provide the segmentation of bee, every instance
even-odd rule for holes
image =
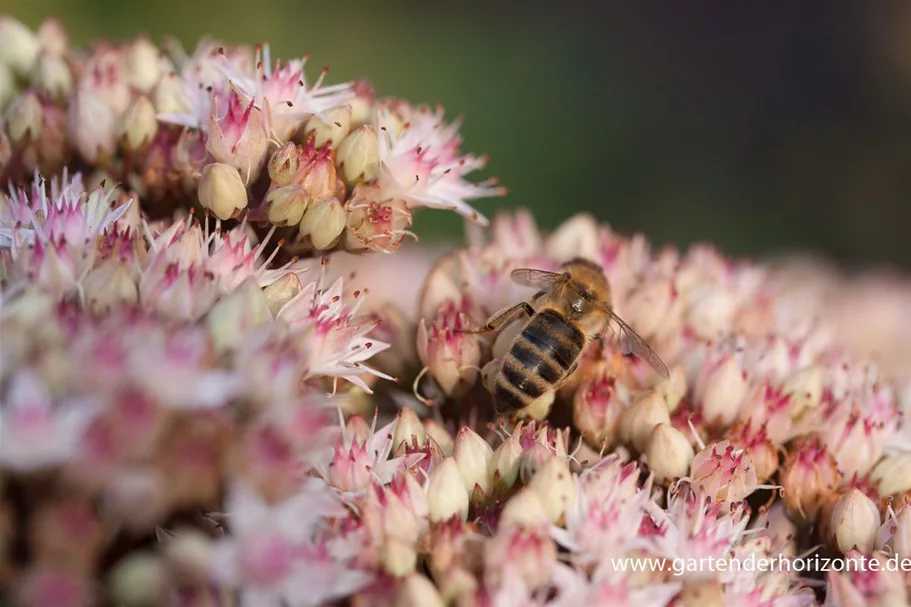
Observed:
[[[511,345],[495,373],[492,390],[498,411],[513,412],[526,407],[542,396],[555,391],[578,368],[578,359],[588,344],[595,340],[603,340],[607,330],[617,338],[623,352],[644,359],[662,377],[668,377],[667,367],[646,341],[614,312],[611,303],[611,287],[600,265],[581,258],[575,258],[565,263],[555,272],[527,268],[517,269],[511,273],[512,280],[519,284],[540,289],[531,299],[503,309],[491,316],[484,326],[468,329],[467,333],[480,334],[496,330],[519,312],[530,317]]]

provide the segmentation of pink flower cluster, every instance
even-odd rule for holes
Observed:
[[[0,205],[0,584],[19,605],[277,605],[427,606],[723,605],[770,606],[906,604],[911,584],[907,571],[801,572],[734,566],[753,558],[797,564],[810,555],[911,560],[911,458],[906,411],[911,407],[911,281],[884,275],[849,278],[819,264],[793,260],[777,265],[730,259],[710,246],[655,250],[642,235],[627,237],[583,214],[543,233],[526,211],[498,214],[489,225],[467,202],[502,191],[464,179],[485,160],[460,152],[458,129],[435,110],[377,96],[366,82],[331,85],[305,77],[305,60],[272,63],[268,48],[231,48],[204,40],[191,57],[174,48],[166,57],[146,38],[77,52],[56,20],[33,32],[10,16],[0,16],[0,172],[11,184]],[[611,284],[613,309],[655,348],[671,372],[665,379],[610,340],[591,342],[561,389],[507,419],[494,411],[489,382],[524,321],[517,320],[487,335],[465,333],[497,311],[535,294],[508,277],[519,266],[550,270],[576,256],[600,264]],[[468,246],[433,257],[431,249],[401,245],[418,206],[454,209],[469,219]],[[396,252],[395,257],[349,253]]]

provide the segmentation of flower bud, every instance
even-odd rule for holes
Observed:
[[[60,56],[62,56],[68,52],[70,42],[68,33],[63,24],[59,19],[51,17],[42,21],[36,32],[40,47],[43,51]]]
[[[158,130],[158,122],[153,104],[147,96],[140,96],[135,99],[120,118],[119,137],[125,150],[132,152],[142,149],[154,139]]]
[[[872,551],[881,522],[879,511],[875,503],[859,489],[853,488],[842,496],[835,505],[830,524],[833,546],[843,553],[856,549],[867,555]]]
[[[806,439],[793,445],[779,474],[779,481],[783,488],[783,501],[788,512],[795,520],[810,522],[815,520],[822,506],[834,493],[841,479],[840,472],[833,456],[816,439]]]
[[[504,442],[495,450],[488,464],[488,474],[491,479],[493,493],[499,495],[507,493],[517,481],[524,454],[521,444],[515,436],[508,436]]]
[[[417,554],[414,544],[393,538],[387,538],[383,543],[380,548],[379,560],[381,565],[386,572],[394,577],[403,577],[414,571],[417,561]]]
[[[500,526],[509,525],[516,525],[532,527],[548,524],[551,520],[537,491],[529,487],[524,487],[507,501],[501,513],[499,521]]]
[[[337,163],[341,177],[348,187],[353,187],[360,183],[372,181],[376,176],[379,165],[379,148],[377,136],[373,128],[368,125],[363,125],[345,137],[338,147],[337,156]]]
[[[285,143],[274,152],[271,156],[268,163],[268,173],[273,183],[279,186],[285,186],[291,184],[300,167],[300,150],[296,144],[290,141]]]
[[[798,419],[806,413],[819,407],[822,401],[823,385],[823,379],[821,367],[814,366],[798,370],[785,381],[782,390],[782,394],[790,397],[789,404],[790,416],[794,419]]]
[[[106,314],[119,305],[135,305],[138,300],[138,287],[127,266],[118,259],[112,258],[103,262],[89,271],[82,283],[88,309],[95,314]]]
[[[67,120],[68,133],[75,147],[84,160],[92,164],[101,164],[108,159],[113,158],[116,146],[117,132],[117,117],[98,92],[86,88],[77,90],[69,105]]]
[[[295,297],[302,289],[302,285],[298,274],[293,272],[287,274],[264,288],[263,292],[269,305],[270,312],[274,318],[286,303]]]
[[[427,495],[430,520],[435,522],[446,520],[454,516],[458,516],[464,521],[467,516],[469,508],[469,496],[459,470],[456,460],[452,457],[446,457],[431,472],[427,485]]]
[[[653,429],[646,448],[646,454],[648,465],[658,483],[665,484],[675,479],[685,477],[695,456],[694,450],[688,439],[679,431],[667,424],[660,423]]]
[[[644,451],[652,431],[659,423],[670,424],[670,417],[666,405],[658,394],[652,391],[648,393],[630,406],[622,413],[619,431],[620,437],[624,443],[632,447],[640,453]]]
[[[687,384],[686,375],[681,365],[676,365],[670,371],[669,377],[661,380],[654,388],[655,392],[664,399],[669,412],[673,414],[676,411],[687,392]]]
[[[245,178],[245,183],[249,183],[256,179],[268,149],[269,142],[262,110],[254,106],[253,100],[248,104],[242,102],[236,92],[231,92],[225,114],[220,117],[213,113],[209,120],[209,129],[206,148],[216,161],[232,166],[242,173]]]
[[[904,452],[899,454],[886,456],[870,471],[870,479],[880,495],[884,497],[892,496],[911,491],[911,453]]]
[[[576,496],[576,489],[573,476],[570,471],[568,459],[553,457],[532,477],[529,486],[537,495],[550,521],[555,522],[559,520],[567,507],[575,502]]]
[[[728,355],[708,370],[696,387],[697,401],[707,424],[714,428],[724,428],[730,426],[737,417],[742,403],[747,394],[749,387],[745,374],[737,357]]]
[[[352,109],[348,104],[328,110],[321,115],[314,115],[308,121],[304,131],[306,138],[312,136],[314,145],[320,147],[328,143],[333,148],[338,148],[343,139],[348,135],[351,129]]]
[[[125,63],[131,84],[139,90],[145,93],[150,92],[159,81],[162,75],[162,62],[159,51],[153,43],[146,37],[138,37],[130,43],[125,52]]]
[[[396,451],[404,443],[410,447],[415,444],[419,448],[423,447],[426,441],[426,433],[423,425],[417,416],[414,410],[408,407],[403,407],[397,414],[393,439],[393,451]]]
[[[20,77],[27,77],[37,57],[40,48],[37,36],[23,23],[9,15],[0,15],[0,38],[3,42],[0,46],[0,62],[6,65],[16,75]]]
[[[477,336],[462,332],[471,326],[467,317],[455,302],[449,301],[441,307],[436,318],[428,328],[423,318],[418,328],[417,347],[419,357],[441,389],[448,396],[459,394],[472,387],[477,380],[477,366],[480,360],[480,348]]]
[[[267,213],[269,222],[279,227],[300,224],[309,202],[309,198],[301,186],[294,184],[283,186],[271,187],[267,193],[266,198]]]
[[[246,208],[248,203],[246,187],[237,169],[230,165],[221,163],[213,163],[205,166],[199,184],[198,193],[200,204],[211,211],[219,219],[226,220],[236,216],[240,210]]]
[[[602,445],[612,447],[617,441],[621,417],[625,409],[624,399],[628,397],[628,392],[623,384],[619,383],[606,369],[599,366],[595,373],[584,379],[573,396],[573,418],[575,427],[579,430],[586,442],[595,449],[600,449]]]
[[[395,604],[402,607],[444,607],[444,603],[436,588],[424,575],[417,573],[412,573],[400,584],[397,594]]]
[[[72,71],[64,59],[60,56],[45,52],[40,54],[31,71],[29,81],[31,86],[56,102],[65,101],[73,91],[74,83]]]
[[[709,284],[697,288],[690,296],[690,305],[687,320],[688,324],[699,338],[709,340],[714,340],[730,332],[737,309],[738,299],[736,293],[729,287],[719,284]]]
[[[452,455],[454,444],[454,440],[448,430],[436,420],[431,418],[428,418],[423,421],[424,428],[427,436],[433,439],[438,445],[440,450],[444,456],[448,456]]]
[[[271,321],[268,303],[255,277],[250,277],[235,290],[221,297],[210,310],[206,318],[206,324],[212,337],[216,353],[222,353],[236,350],[241,346],[253,330]]]
[[[152,98],[156,109],[159,113],[166,114],[181,114],[191,111],[186,98],[183,80],[176,74],[171,72],[162,76],[154,88]]]
[[[524,452],[520,468],[520,478],[523,483],[528,483],[537,472],[544,467],[547,462],[555,456],[548,447],[540,442],[535,441],[531,448]]]
[[[174,571],[182,577],[198,582],[202,582],[206,580],[211,567],[213,556],[213,544],[211,539],[202,532],[192,528],[186,528],[177,531],[163,543],[162,552],[165,559]]]
[[[161,604],[167,595],[169,586],[168,581],[169,575],[166,567],[160,558],[152,552],[141,551],[131,553],[116,565],[110,574],[110,594],[115,603],[127,607],[140,607]]]
[[[488,473],[488,466],[493,456],[493,451],[491,447],[482,437],[466,426],[463,426],[456,437],[453,450],[453,458],[457,464],[467,492],[472,496],[472,500],[476,502],[491,492],[491,479]]]
[[[891,536],[888,541],[893,553],[899,555],[900,558],[911,558],[911,504],[907,504],[899,508],[892,521],[887,521],[885,525],[891,526]]]
[[[346,212],[337,198],[324,198],[315,202],[307,208],[299,227],[300,235],[309,236],[313,247],[318,250],[325,250],[334,246],[345,228],[346,220]]]
[[[43,114],[42,107],[35,91],[27,91],[14,100],[6,110],[6,119],[10,139],[15,146],[23,145],[30,141],[36,141],[40,137],[43,123]]]
[[[364,79],[354,81],[353,87],[355,95],[348,103],[352,110],[352,115],[351,119],[353,125],[360,125],[366,123],[370,118],[370,114],[373,109],[376,96],[376,91],[370,82]]]

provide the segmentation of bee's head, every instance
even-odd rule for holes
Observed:
[[[561,265],[561,270],[569,275],[574,288],[580,292],[586,298],[609,303],[611,294],[610,286],[601,266],[595,262],[582,258],[574,258]]]

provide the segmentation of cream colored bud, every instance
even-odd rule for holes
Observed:
[[[270,223],[280,227],[290,225],[296,225],[300,223],[307,208],[309,198],[303,188],[296,184],[271,188],[266,195],[267,212]]]
[[[169,73],[161,77],[154,89],[152,98],[156,109],[159,113],[168,114],[180,114],[187,113],[190,109],[184,91],[184,86],[183,81],[176,73]]]
[[[166,561],[176,573],[198,582],[206,580],[211,567],[213,556],[213,549],[212,540],[202,532],[192,528],[186,528],[177,531],[163,543],[162,552]]]
[[[141,551],[132,553],[117,564],[111,572],[109,579],[111,597],[116,604],[126,607],[144,607],[161,604],[167,595],[169,588],[167,568],[160,557],[149,551]]]
[[[40,47],[38,37],[23,23],[9,15],[0,15],[0,62],[6,65],[16,75],[20,77],[27,77],[37,57]]]
[[[325,111],[322,116],[313,115],[308,121],[304,132],[306,136],[314,136],[313,144],[317,147],[321,147],[328,142],[332,148],[338,148],[340,144],[351,131],[352,117],[352,106],[344,105]]]
[[[289,273],[267,286],[263,291],[269,305],[269,310],[273,317],[277,316],[279,312],[285,304],[296,296],[302,289],[302,284],[297,273]]]
[[[399,587],[395,603],[398,607],[445,607],[442,599],[435,586],[428,578],[421,574],[417,573],[411,573],[402,583]]]
[[[42,50],[60,56],[64,55],[68,51],[70,42],[68,33],[62,22],[59,19],[51,17],[43,20],[37,29],[36,35],[39,41],[39,45]]]
[[[549,523],[553,520],[549,515],[537,491],[530,487],[524,487],[508,500],[501,513],[499,521],[499,526],[514,525],[533,527]]]
[[[268,171],[270,178],[274,184],[281,186],[291,184],[300,167],[300,150],[295,143],[289,141],[280,146],[271,156],[268,163]]]
[[[70,101],[67,113],[68,133],[74,146],[83,159],[89,163],[102,164],[112,158],[116,152],[117,134],[117,119],[113,111],[100,94],[92,89],[77,89]]]
[[[694,449],[687,438],[679,431],[669,424],[659,423],[652,431],[645,451],[649,468],[654,475],[656,482],[664,484],[674,479],[685,477],[695,456]]]
[[[536,441],[529,450],[524,452],[520,468],[520,478],[523,483],[528,483],[535,474],[551,459],[555,456],[548,447]]]
[[[911,453],[906,452],[884,457],[873,469],[870,474],[870,479],[882,497],[886,497],[906,492],[911,490]]]
[[[411,543],[390,538],[387,538],[380,548],[379,560],[381,565],[385,571],[394,577],[403,577],[414,571],[417,561],[417,554],[414,545]]]
[[[93,314],[104,314],[121,305],[132,305],[137,303],[139,295],[137,285],[127,266],[115,257],[103,262],[91,270],[84,279],[82,285],[87,307]]]
[[[470,495],[474,495],[476,485],[482,493],[486,495],[491,492],[491,478],[488,472],[488,466],[493,456],[493,451],[491,447],[482,437],[466,426],[462,426],[456,437],[453,450],[453,458],[456,462],[466,490]]]
[[[831,516],[830,528],[832,533],[834,546],[843,553],[856,549],[866,554],[872,550],[881,524],[881,518],[876,504],[859,489],[853,488],[842,496],[836,504]]]
[[[424,428],[427,436],[433,439],[437,444],[441,452],[444,456],[448,456],[452,455],[454,444],[454,439],[446,428],[433,418],[428,418],[423,421]]]
[[[237,215],[239,211],[247,207],[248,201],[246,187],[237,169],[230,165],[219,163],[213,163],[205,166],[200,180],[198,193],[200,204],[211,211],[219,219],[226,220]]]
[[[790,414],[792,419],[798,419],[808,411],[818,408],[822,402],[823,384],[823,376],[822,369],[818,366],[812,366],[797,371],[786,380],[782,388],[782,393],[790,396],[789,405]]]
[[[73,92],[74,83],[72,71],[67,63],[62,57],[49,53],[42,53],[38,58],[31,71],[29,81],[31,86],[45,95],[59,102],[64,100]]]
[[[325,198],[315,202],[305,213],[299,227],[302,236],[309,236],[313,247],[318,250],[325,250],[334,247],[346,226],[346,215],[343,205],[335,198]]]
[[[206,324],[212,337],[217,354],[232,351],[240,347],[253,330],[272,320],[268,302],[255,277],[250,277],[236,289],[217,301],[206,317]]]
[[[370,125],[362,125],[346,137],[337,148],[336,162],[343,180],[348,187],[353,187],[362,182],[368,182],[375,178],[379,165],[379,147],[376,133]]]
[[[620,436],[622,441],[640,453],[644,452],[653,429],[660,423],[670,425],[670,416],[666,405],[662,398],[655,392],[649,392],[642,398],[634,403],[622,413],[620,425]]]
[[[151,41],[144,37],[139,37],[132,42],[127,49],[125,55],[126,65],[131,84],[144,93],[152,90],[160,80],[162,73],[162,63],[159,50]]]
[[[150,99],[145,96],[140,96],[133,101],[119,120],[119,138],[125,150],[130,151],[136,151],[143,148],[154,139],[158,131],[158,122],[155,109]]]
[[[709,425],[715,427],[726,427],[732,424],[737,417],[742,403],[747,394],[749,385],[744,375],[739,362],[736,357],[730,356],[707,378],[700,405],[704,418]]]
[[[426,433],[423,425],[413,409],[404,406],[397,415],[393,439],[393,450],[397,450],[403,443],[411,447],[415,441],[417,443],[417,447],[422,448],[426,442]]]
[[[8,127],[8,133],[11,141],[15,146],[30,141],[36,141],[41,135],[43,123],[43,109],[35,91],[27,91],[14,100],[6,110],[6,120]]]
[[[456,460],[452,457],[446,457],[431,472],[427,485],[427,495],[430,520],[435,522],[446,520],[454,516],[459,516],[464,521],[467,516],[469,508],[469,494],[466,490]]]
[[[556,522],[563,514],[567,506],[573,504],[576,499],[576,488],[574,478],[569,467],[569,461],[563,458],[553,457],[539,470],[535,474],[531,480],[529,486],[538,496],[551,522]]]
[[[511,488],[517,481],[524,454],[523,449],[518,439],[513,436],[508,436],[504,442],[495,450],[488,464],[488,474],[491,479],[493,492],[504,493]]]
[[[654,388],[655,392],[663,398],[670,413],[675,413],[687,391],[687,383],[685,371],[681,365],[676,365],[670,371],[669,377],[660,381]]]

